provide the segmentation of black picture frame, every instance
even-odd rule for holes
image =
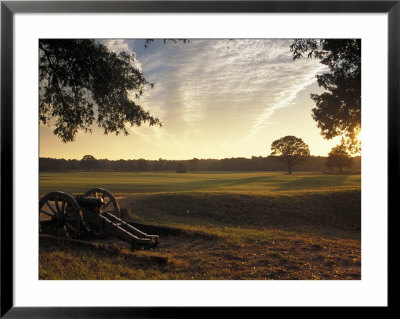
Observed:
[[[394,1],[1,1],[1,282],[1,317],[12,318],[125,318],[140,317],[167,318],[199,316],[206,311],[212,311],[215,316],[226,315],[226,308],[203,308],[194,310],[193,308],[147,308],[77,307],[49,308],[37,307],[31,308],[15,307],[13,301],[13,222],[12,217],[14,196],[13,191],[13,38],[13,21],[15,13],[124,13],[129,12],[150,13],[206,13],[239,12],[254,13],[258,12],[275,13],[388,13],[388,155],[388,192],[388,218],[399,211],[397,190],[399,186],[399,147],[400,139],[399,132],[400,64],[400,0]],[[246,314],[248,309],[243,308],[235,310],[235,315]],[[301,309],[290,308],[296,312]],[[390,297],[388,301],[389,308],[391,304]],[[391,235],[390,226],[388,230]]]

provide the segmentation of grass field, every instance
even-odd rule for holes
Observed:
[[[45,238],[40,238],[40,260],[39,278],[44,279],[361,279],[361,202],[360,175],[329,175],[314,173],[296,173],[289,175],[282,173],[255,172],[247,173],[234,172],[185,174],[169,173],[131,173],[76,172],[70,173],[40,173],[40,195],[56,190],[78,194],[95,187],[103,187],[115,194],[125,196],[120,201],[120,206],[127,209],[131,220],[142,223],[172,227],[181,232],[160,234],[160,245],[154,249],[131,251],[127,249],[88,247],[73,243]]]
[[[140,193],[183,192],[202,192],[207,191],[219,192],[254,193],[261,194],[275,192],[338,189],[360,189],[361,175],[331,175],[316,173],[296,173],[292,175],[288,175],[283,172],[222,172],[187,174],[178,174],[174,172],[152,172],[148,173],[120,172],[46,172],[40,174],[40,195],[56,190],[74,194],[84,192],[91,188],[103,187],[115,194],[128,195]]]

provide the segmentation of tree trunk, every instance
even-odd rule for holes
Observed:
[[[290,158],[288,158],[287,161],[288,174],[292,174],[292,162]]]

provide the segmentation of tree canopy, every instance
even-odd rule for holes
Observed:
[[[312,109],[312,117],[317,122],[317,126],[321,129],[321,133],[327,140],[337,136],[342,136],[346,137],[348,149],[354,152],[360,152],[360,144],[356,137],[361,129],[361,39],[295,39],[290,47],[290,49],[293,54],[293,60],[300,59],[306,54],[308,58],[315,58],[320,59],[320,62],[328,67],[329,71],[320,75],[316,75],[319,86],[323,87],[326,91],[321,94],[311,94],[311,99],[315,102],[316,107]]]
[[[129,135],[126,125],[139,126],[145,123],[162,126],[160,120],[146,111],[137,103],[146,85],[153,86],[145,78],[142,72],[134,66],[135,55],[124,52],[118,54],[109,50],[102,44],[94,40],[85,39],[81,40],[65,39],[40,39],[39,44],[39,122],[43,124],[53,123],[55,127],[53,132],[64,142],[74,141],[78,131],[91,132],[91,126],[95,121],[105,134],[112,133]]]
[[[81,160],[82,161],[96,161],[96,158],[92,155],[84,155]]]
[[[87,170],[96,169],[98,166],[98,162],[94,156],[90,155],[84,155],[81,160],[80,163],[80,167],[83,169]]]
[[[307,159],[310,155],[310,151],[308,145],[300,138],[293,136],[286,136],[274,141],[271,145],[271,156],[275,156],[280,161],[286,164],[289,174],[291,174],[293,166],[298,164]]]
[[[186,173],[187,171],[187,169],[184,163],[180,162],[179,162],[177,166],[176,172],[179,173]]]
[[[189,169],[190,171],[195,173],[199,170],[199,166],[200,164],[199,159],[195,158],[193,158],[193,159],[189,161]]]
[[[353,160],[348,153],[346,146],[342,144],[340,144],[330,150],[326,163],[326,167],[330,169],[335,167],[339,168],[339,171],[342,172],[342,168],[345,167],[351,167],[353,163]]]

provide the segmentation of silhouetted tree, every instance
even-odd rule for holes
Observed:
[[[99,159],[101,160],[97,160],[98,169],[102,171],[111,171],[112,169],[112,167],[110,161],[107,159]]]
[[[345,167],[351,167],[353,163],[353,160],[348,153],[346,146],[342,144],[339,144],[330,151],[328,155],[326,163],[326,167],[330,169],[334,167],[338,167],[340,172],[342,172],[342,168]]]
[[[179,163],[178,163],[176,171],[178,173],[186,173],[187,171],[186,166],[181,162]]]
[[[68,161],[67,161],[64,159],[43,158],[42,158],[39,158],[39,170],[42,171],[62,171],[68,169]]]
[[[161,171],[165,169],[165,163],[166,161],[161,158],[160,157],[158,161],[150,161],[151,165],[149,170],[157,171]]]
[[[70,159],[72,160],[68,160],[68,169],[73,170],[78,170],[80,166],[80,161],[76,159]]]
[[[94,121],[102,128],[105,134],[111,133],[128,135],[127,124],[139,126],[148,122],[150,126],[155,125],[161,125],[160,120],[152,116],[128,96],[133,91],[137,100],[141,96],[146,85],[153,85],[146,80],[142,72],[134,66],[135,55],[124,52],[118,54],[110,51],[103,45],[95,40],[83,39],[79,40],[67,39],[39,39],[39,78],[40,82],[39,99],[39,123],[46,124],[53,120],[55,128],[53,132],[64,142],[74,141],[78,130],[91,131],[91,126]]]
[[[200,166],[199,159],[195,158],[194,157],[191,161],[190,159],[189,166],[189,170],[196,173],[199,169]]]
[[[321,133],[326,139],[330,139],[336,136],[345,136],[347,140],[346,143],[349,150],[355,153],[360,151],[360,144],[356,138],[358,133],[361,129],[361,39],[296,39],[289,48],[293,53],[293,60],[299,59],[307,53],[308,58],[315,58],[320,59],[320,62],[328,67],[329,72],[320,75],[316,75],[319,86],[323,87],[326,91],[321,94],[310,94],[316,105],[312,112],[312,117],[317,122],[317,126],[321,129]]]
[[[139,171],[148,171],[149,169],[149,164],[147,160],[143,159],[139,159],[137,162],[137,167]]]
[[[271,145],[271,155],[276,157],[278,161],[285,163],[289,174],[292,174],[292,168],[296,165],[307,159],[310,155],[309,147],[301,139],[294,136],[286,136],[274,141]]]
[[[97,161],[95,157],[91,155],[84,155],[80,162],[80,168],[84,170],[89,170],[96,169],[97,167]]]

